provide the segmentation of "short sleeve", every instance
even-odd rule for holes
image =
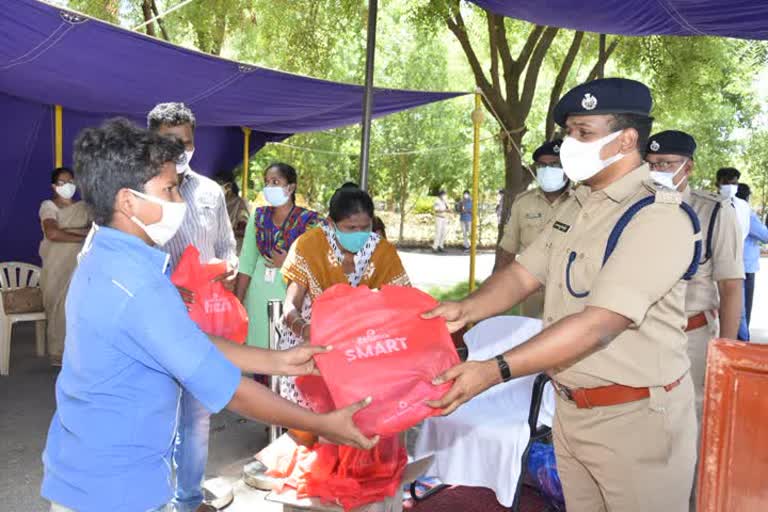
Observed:
[[[520,212],[519,199],[513,203],[508,221],[504,228],[503,236],[500,245],[503,250],[511,254],[518,254],[520,247]]]
[[[406,286],[411,286],[410,280],[394,245],[385,240],[382,240],[377,250],[382,252],[380,260],[382,266],[375,271],[381,275],[375,280],[385,285]]]
[[[545,285],[548,277],[548,271],[550,256],[550,241],[552,234],[552,229],[547,227],[535,240],[530,246],[525,249],[517,258],[517,262],[525,268],[543,285]]]
[[[256,241],[256,237],[255,218],[258,212],[255,212],[248,221],[246,228],[241,251],[239,261],[239,272],[245,275],[252,276],[255,271],[257,261],[260,256]]]
[[[39,213],[40,221],[42,222],[49,219],[56,220],[58,219],[58,214],[59,208],[51,200],[47,200],[42,202],[39,209]]]
[[[713,232],[712,249],[712,280],[717,281],[728,279],[744,279],[743,251],[743,242],[741,238],[741,228],[734,208],[727,204],[722,204],[717,216]],[[706,242],[706,233],[703,233],[704,237]]]
[[[315,234],[313,230],[309,230],[299,237],[291,246],[281,269],[281,272],[286,283],[295,282],[305,288],[309,288],[309,270],[307,261],[305,255],[311,242],[311,237]]]
[[[222,410],[231,400],[240,382],[241,372],[210,340],[191,319],[177,291],[169,281],[140,289],[132,298],[124,311],[126,330],[138,349],[130,354],[146,359],[150,366],[159,366],[174,378],[212,413]]]
[[[238,265],[237,244],[230,218],[227,210],[226,203],[223,193],[217,186],[217,202],[216,211],[218,227],[217,238],[215,244],[215,252],[217,258],[227,261],[232,269],[237,269]]]
[[[691,220],[677,204],[652,204],[639,212],[624,230],[612,254],[595,278],[586,304],[615,312],[629,319],[635,325],[641,324],[651,306],[660,300],[681,280],[693,257],[694,249],[694,235]]]

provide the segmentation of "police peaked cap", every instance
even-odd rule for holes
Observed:
[[[695,140],[691,135],[681,131],[670,130],[658,133],[650,137],[646,148],[648,154],[666,154],[683,156],[692,158],[697,147]]]
[[[576,86],[563,96],[555,107],[553,113],[553,118],[558,125],[564,127],[568,115],[628,114],[633,114],[649,116],[653,103],[650,91],[646,85],[634,80],[619,78],[609,78],[607,79],[599,79]]]
[[[556,139],[551,141],[546,142],[540,146],[534,151],[533,156],[533,161],[538,161],[539,158],[543,156],[552,156],[559,157],[560,152],[560,148],[562,144],[562,139]]]

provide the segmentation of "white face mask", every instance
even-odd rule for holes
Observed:
[[[677,170],[673,172],[653,171],[650,172],[650,177],[655,183],[663,188],[671,190],[676,190],[680,184],[675,185],[674,179],[680,172],[689,160],[686,159],[680,166]]]
[[[537,170],[537,174],[536,179],[542,191],[547,192],[554,192],[560,190],[565,186],[566,182],[564,171],[562,168],[550,166],[540,167]]]
[[[725,198],[734,198],[737,192],[738,186],[733,184],[727,184],[719,186],[720,195]]]
[[[619,137],[621,129],[600,139],[592,142],[582,142],[570,136],[566,137],[560,149],[560,157],[565,174],[571,181],[578,182],[589,179],[610,165],[620,160],[626,155],[619,153],[605,160],[600,159],[601,150],[609,143]]]
[[[183,202],[178,203],[167,201],[133,190],[130,191],[135,195],[152,203],[161,205],[162,209],[162,215],[159,221],[150,225],[144,224],[141,220],[134,216],[130,217],[132,221],[144,230],[147,235],[156,245],[161,246],[165,245],[176,233],[182,224],[186,211],[186,204]]]
[[[265,199],[270,205],[274,207],[278,207],[284,205],[288,201],[290,197],[285,191],[283,187],[275,186],[266,186],[263,190],[263,194]]]
[[[56,186],[55,190],[59,196],[65,199],[71,199],[74,195],[76,191],[76,185],[73,183],[64,183],[66,184]]]
[[[190,170],[190,162],[194,154],[195,150],[194,148],[191,150],[185,150],[184,157],[180,158],[176,165],[176,169],[178,174],[183,174]]]

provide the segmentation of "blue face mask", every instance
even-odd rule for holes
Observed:
[[[364,246],[371,234],[370,230],[365,231],[345,232],[340,231],[338,228],[335,228],[335,234],[337,239],[344,249],[350,252],[355,253],[359,252]]]

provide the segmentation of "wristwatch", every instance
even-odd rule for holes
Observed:
[[[508,364],[504,359],[503,355],[497,355],[495,358],[498,366],[501,377],[503,382],[507,382],[512,379],[512,375]]]

